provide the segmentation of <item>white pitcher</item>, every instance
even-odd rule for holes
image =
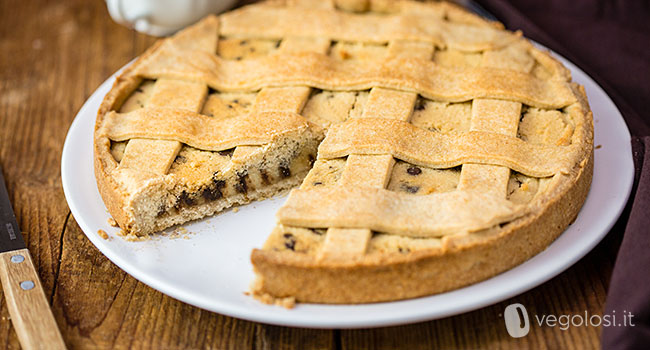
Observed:
[[[110,15],[116,22],[135,29],[140,32],[155,36],[163,36],[171,34],[184,27],[197,21],[209,13],[218,13],[229,9],[235,2],[235,0],[106,0],[107,7]]]

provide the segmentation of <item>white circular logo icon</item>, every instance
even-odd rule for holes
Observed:
[[[530,329],[530,325],[527,310],[523,305],[519,303],[515,303],[507,306],[504,312],[504,317],[506,328],[510,336],[514,338],[519,338],[524,336],[528,334]]]

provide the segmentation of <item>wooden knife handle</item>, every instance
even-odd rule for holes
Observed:
[[[0,278],[13,324],[23,349],[66,349],[65,345],[45,295],[37,273],[28,250],[22,249],[8,252],[0,253]]]

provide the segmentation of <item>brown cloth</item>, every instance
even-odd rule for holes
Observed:
[[[609,235],[624,234],[615,265],[608,293],[604,314],[631,312],[634,326],[602,327],[602,349],[650,349],[650,114],[646,105],[650,103],[650,1],[550,0],[546,1],[532,0],[478,0],[480,4],[497,17],[509,30],[522,30],[524,35],[554,50],[580,67],[603,87],[621,111],[633,136],[632,144],[636,175],[633,189],[627,208]]]
[[[650,347],[650,223],[650,135],[642,138],[633,137],[632,144],[636,170],[638,176],[637,187],[622,243],[618,253],[608,293],[605,314],[612,315],[615,309],[620,316],[626,311],[634,315],[632,319],[634,327],[604,327],[602,334],[602,343],[603,349],[646,349]]]

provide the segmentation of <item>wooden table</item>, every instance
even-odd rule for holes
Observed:
[[[502,314],[508,304],[519,302],[527,307],[529,314],[602,314],[607,288],[622,229],[616,229],[594,250],[570,269],[548,282],[524,294],[486,308],[454,317],[411,325],[363,330],[319,330],[279,327],[240,320],[202,310],[175,300],[142,284],[115,266],[95,248],[80,230],[66,203],[60,179],[60,157],[66,133],[78,110],[95,89],[116,70],[150,46],[156,40],[116,24],[110,19],[103,1],[87,1],[81,0],[52,2],[24,0],[0,2],[0,161],[4,168],[8,188],[19,223],[37,266],[56,319],[69,348],[94,349],[143,347],[159,349],[194,348],[340,349],[511,348],[594,348],[599,346],[600,329],[596,327],[572,327],[565,331],[556,328],[531,325],[531,333],[520,339],[511,338],[506,331]],[[20,348],[1,292],[0,295],[0,347]]]

